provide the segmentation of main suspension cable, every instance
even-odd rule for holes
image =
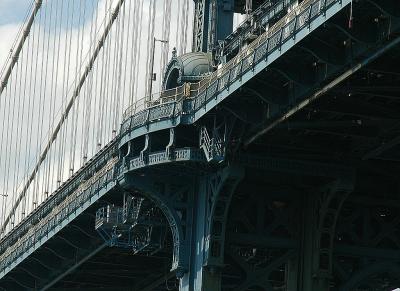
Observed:
[[[25,26],[22,37],[18,44],[18,45],[15,50],[11,50],[14,51],[13,56],[9,58],[11,61],[6,71],[3,67],[3,69],[1,74],[2,78],[0,85],[0,97],[8,82],[11,74],[15,65],[16,64],[19,57],[20,53],[29,34],[34,21],[36,16],[42,5],[42,0],[36,0],[34,8],[30,16],[28,21]],[[5,72],[4,77],[3,76],[3,72]],[[18,36],[17,34],[17,38],[18,40]]]
[[[113,10],[112,16],[109,21],[105,27],[103,34],[100,39],[93,54],[89,60],[88,64],[85,69],[79,81],[77,86],[74,90],[72,96],[69,101],[66,107],[64,112],[62,113],[61,118],[50,137],[35,166],[33,170],[21,191],[12,206],[5,220],[4,220],[0,230],[0,233],[3,233],[11,218],[14,214],[21,201],[25,195],[30,185],[35,178],[38,172],[40,167],[47,155],[53,143],[56,139],[60,130],[66,119],[75,101],[78,97],[81,89],[88,75],[91,70],[96,59],[107,37],[124,1],[125,0],[119,0],[117,4]]]

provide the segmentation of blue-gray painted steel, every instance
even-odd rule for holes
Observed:
[[[152,107],[127,118],[122,125],[120,134],[118,138],[121,144],[137,136],[162,129],[174,127],[181,123],[192,123],[196,121],[261,71],[310,33],[346,6],[351,0],[316,0],[304,2],[300,8],[304,9],[297,15],[291,15],[283,19],[288,22],[279,23],[268,32],[259,37],[246,52],[218,72],[193,98],[167,103]],[[42,206],[29,216],[10,234],[1,242],[0,279],[49,239],[116,185],[117,176],[123,173],[124,169],[120,168],[117,158],[112,158],[116,153],[115,140],[110,147],[100,153],[50,197]],[[172,161],[164,152],[149,154],[147,163],[142,160],[134,159],[129,162],[129,168],[134,169]],[[202,161],[201,154],[186,149],[175,152],[175,161],[184,160]],[[96,164],[102,164],[103,168],[95,173]],[[85,181],[85,177],[89,177],[94,176]]]

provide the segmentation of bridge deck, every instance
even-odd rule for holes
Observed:
[[[212,75],[199,83],[189,98],[184,98],[184,90],[174,96],[172,102],[170,97],[160,100],[158,104],[126,116],[118,137],[58,190],[44,203],[0,242],[0,278],[5,277],[36,251],[42,247],[58,233],[102,198],[112,193],[124,174],[157,166],[167,166],[178,163],[192,163],[197,164],[206,163],[204,153],[195,148],[183,148],[175,149],[173,155],[168,156],[165,151],[150,153],[146,161],[140,156],[127,160],[118,159],[118,148],[138,137],[150,133],[183,125],[190,125],[196,123],[238,91],[287,53],[334,16],[339,14],[352,0],[311,0],[303,2],[299,8],[284,18],[268,31],[257,39],[244,51]],[[290,110],[283,112],[275,112],[265,128],[269,130],[278,125],[277,121],[281,121],[293,116],[302,120],[296,113],[358,70],[352,70],[352,71],[322,88],[312,88]],[[269,143],[276,145],[285,142],[280,134],[275,141],[272,137]],[[370,56],[365,65],[382,55],[383,51],[379,54]],[[323,172],[315,171],[313,176],[317,176]],[[332,173],[336,169],[328,168],[327,172]],[[343,71],[344,66],[337,71]],[[312,98],[306,99],[311,94]],[[85,253],[85,257],[91,255]],[[340,169],[341,174],[345,171]]]

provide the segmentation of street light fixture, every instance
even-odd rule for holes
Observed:
[[[154,71],[154,67],[155,49],[155,44],[157,41],[163,43],[168,43],[168,40],[166,40],[158,39],[154,37],[153,40],[152,53],[151,64],[151,68],[150,77],[149,91],[147,95],[148,100],[146,101],[151,101],[152,95],[152,90],[154,78],[153,77]]]

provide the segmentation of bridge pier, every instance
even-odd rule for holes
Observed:
[[[300,258],[298,261],[299,265],[297,269],[299,273],[297,277],[298,281],[297,285],[302,288],[299,290],[322,291],[329,291],[329,286],[330,274],[326,272],[325,273],[320,271],[317,267],[319,251],[316,242],[318,235],[317,224],[318,218],[316,204],[317,199],[316,195],[308,194],[305,198],[305,204],[303,208],[303,213],[301,245]]]
[[[180,282],[180,290],[188,291],[195,290],[221,290],[221,277],[224,264],[225,233],[229,208],[232,197],[237,186],[243,177],[244,173],[243,169],[231,166],[220,170],[212,174],[200,177],[197,189],[194,199],[195,203],[193,209],[193,229],[190,241],[191,248],[188,254],[189,268],[183,277]]]
[[[332,278],[332,267],[333,263],[332,258],[334,238],[336,230],[336,225],[343,203],[347,198],[349,193],[353,191],[353,182],[350,177],[344,177],[326,185],[314,193],[309,193],[305,196],[303,210],[301,232],[301,254],[299,262],[299,275],[301,290],[330,290],[330,282]]]
[[[180,280],[180,290],[186,291],[199,290],[220,290],[221,284],[220,272],[212,272],[205,266],[207,253],[206,247],[206,243],[204,239],[207,235],[207,214],[208,210],[207,206],[208,186],[204,178],[198,185],[198,191],[196,191],[195,204],[197,207],[193,209],[194,227],[190,244],[191,248],[187,255],[189,256],[189,268],[182,278]]]
[[[285,160],[266,159],[259,158],[258,168],[254,168],[251,158],[242,158],[234,165],[222,166],[215,164],[200,175],[198,171],[176,176],[173,171],[169,173],[151,172],[141,175],[126,174],[120,184],[126,191],[139,193],[152,201],[163,212],[171,230],[173,243],[173,257],[171,271],[174,271],[179,281],[179,290],[189,291],[196,290],[221,290],[230,284],[228,277],[238,281],[236,290],[246,290],[251,287],[270,288],[284,286],[289,290],[329,291],[332,279],[333,245],[337,221],[343,204],[353,189],[352,171],[347,168],[327,164]],[[239,265],[240,273],[229,274],[234,267]]]

